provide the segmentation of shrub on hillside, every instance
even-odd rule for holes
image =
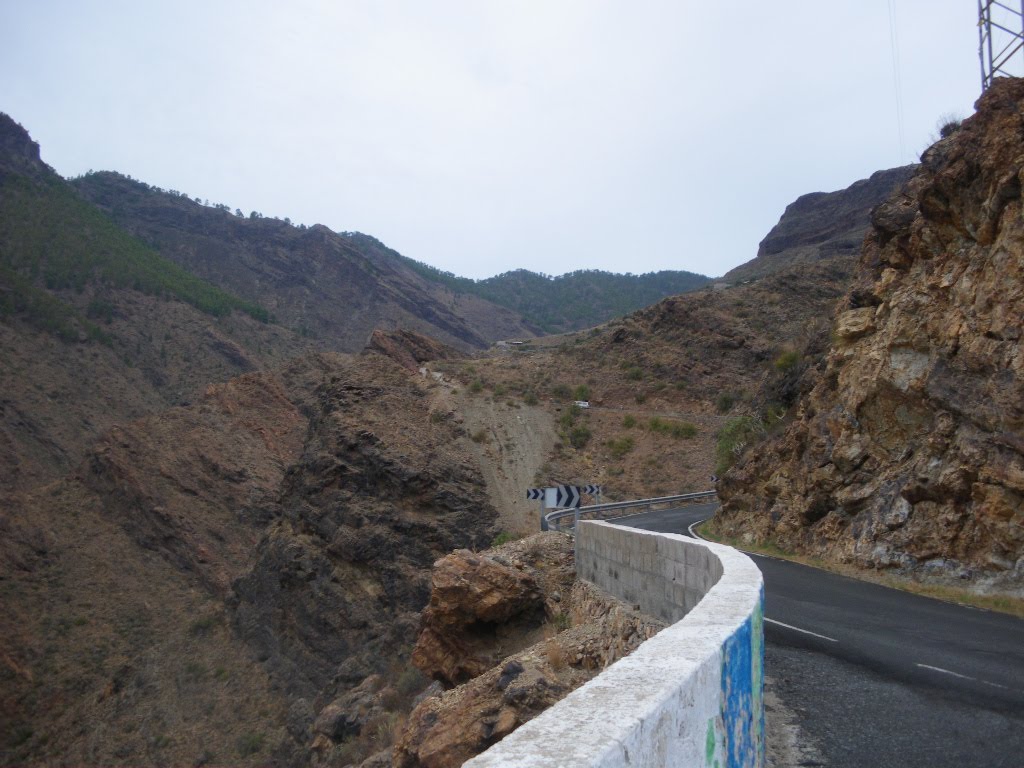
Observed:
[[[648,423],[648,428],[652,433],[667,435],[677,439],[688,439],[694,437],[697,433],[697,429],[695,425],[687,422],[679,422],[671,420],[666,420],[659,417],[652,417]]]
[[[496,547],[517,540],[522,537],[509,532],[503,531],[496,536],[494,538],[491,543],[491,547]]]
[[[752,416],[745,415],[732,418],[720,430],[716,447],[716,469],[718,474],[722,474],[730,468],[742,454],[749,444],[766,433],[764,425],[759,419]]]
[[[592,436],[591,430],[585,425],[582,424],[573,426],[569,432],[569,440],[573,447],[580,449],[584,447],[589,441]]]
[[[559,423],[563,428],[567,429],[573,426],[580,415],[582,411],[578,406],[573,405],[560,416]]]
[[[947,138],[959,130],[962,123],[962,118],[955,114],[951,113],[945,113],[938,118],[937,125],[940,139]]]
[[[800,360],[800,354],[794,350],[786,350],[777,357],[774,362],[774,368],[781,373],[787,373],[796,367]]]
[[[624,436],[619,438],[615,438],[607,442],[607,446],[612,457],[616,459],[621,459],[628,453],[633,450],[635,443],[633,438],[629,436]]]

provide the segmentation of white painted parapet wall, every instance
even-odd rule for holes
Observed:
[[[620,661],[465,765],[472,768],[599,768],[688,766],[714,768],[761,768],[764,762],[763,676],[763,579],[752,560],[734,549],[673,534],[655,533],[593,521],[580,522],[576,539],[578,575],[649,614],[675,622]]]

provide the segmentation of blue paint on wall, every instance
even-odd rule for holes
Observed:
[[[724,644],[721,683],[721,713],[726,763],[727,768],[760,768],[764,762],[763,654],[763,587],[758,605],[750,617]]]
[[[765,718],[763,694],[764,690],[764,631],[763,624],[764,588],[762,584],[757,606],[752,618],[752,690],[756,730],[757,766],[763,766],[765,761]]]

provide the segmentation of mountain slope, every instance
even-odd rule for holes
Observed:
[[[378,353],[357,357],[323,354],[301,357],[275,371],[248,374],[209,388],[196,403],[115,427],[94,445],[72,475],[0,508],[0,586],[4,594],[0,631],[0,764],[309,764],[318,750],[398,718],[401,706],[429,682],[407,672],[407,660],[429,592],[429,566],[448,551],[491,541],[495,516],[463,430],[450,418],[432,418],[438,386]]]
[[[338,234],[321,225],[307,228],[256,215],[245,218],[231,214],[226,208],[205,206],[175,192],[166,192],[114,173],[90,173],[72,182],[82,196],[108,213],[117,223],[193,273],[269,309],[281,324],[299,333],[316,338],[323,347],[340,351],[359,351],[374,329],[399,327],[420,332],[463,349],[483,348],[500,338],[534,335],[534,330],[515,313],[474,296],[457,296],[440,284],[427,280],[408,266],[407,261],[371,237],[357,234]]]
[[[468,392],[498,400],[548,400],[556,412],[561,442],[534,485],[602,483],[609,498],[633,498],[707,489],[730,461],[734,452],[764,432],[780,428],[780,421],[808,389],[807,374],[824,363],[835,303],[850,291],[858,258],[851,248],[863,240],[870,210],[911,167],[879,172],[841,192],[803,196],[789,206],[762,244],[758,257],[730,273],[731,285],[720,284],[676,295],[582,333],[532,340],[465,367],[460,375]],[[527,273],[512,273],[525,284],[549,279]],[[535,512],[525,504],[519,514],[530,528]],[[589,400],[591,408],[574,412],[570,404],[577,399]]]
[[[283,325],[320,338],[328,347],[351,352],[360,348],[374,327],[401,327],[421,332],[463,348],[481,348],[498,339],[531,337],[540,332],[553,333],[589,327],[656,302],[662,298],[703,286],[709,278],[687,272],[662,272],[636,276],[584,270],[552,278],[520,269],[480,281],[461,278],[403,256],[371,236],[355,232],[337,234],[320,225],[305,229],[277,219],[232,215],[225,207],[207,207],[176,193],[162,191],[113,173],[100,172],[73,181],[82,195],[105,210],[119,223],[190,270],[238,294],[267,305]]]
[[[795,418],[782,434],[746,453],[719,486],[724,505],[715,525],[724,534],[778,542],[781,546],[845,562],[980,585],[987,583],[1020,593],[1024,588],[1024,357],[1021,353],[1021,325],[1024,314],[1024,209],[1020,183],[1024,145],[1024,82],[1018,79],[999,80],[979,99],[976,115],[925,153],[920,171],[911,182],[873,213],[873,226],[862,252],[858,282],[837,313],[826,365],[808,375]]]
[[[123,231],[82,199],[39,158],[39,149],[24,130],[5,115],[0,115],[0,358],[0,492],[24,489],[53,479],[76,464],[91,441],[117,421],[134,418],[192,398],[208,384],[295,355],[307,345],[300,337],[266,321],[267,311],[195,277]]]

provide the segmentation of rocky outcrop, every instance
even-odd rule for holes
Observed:
[[[387,331],[378,329],[373,332],[364,351],[378,353],[390,358],[410,371],[417,371],[422,363],[438,360],[450,360],[465,357],[462,353],[431,338],[412,331],[404,330]]]
[[[39,145],[30,138],[26,130],[5,113],[0,113],[0,175],[7,173],[37,177],[43,174]]]
[[[845,189],[829,193],[820,192],[803,195],[787,206],[779,221],[760,243],[756,258],[728,272],[722,279],[728,282],[736,282],[759,278],[791,266],[842,257],[852,265],[856,262],[864,237],[870,226],[870,213],[873,207],[885,200],[912,176],[917,167],[912,165],[877,172]]]
[[[459,765],[512,732],[660,630],[665,625],[640,614],[585,582],[576,582],[570,538],[553,532],[540,534],[481,553],[457,552],[435,563],[430,606],[425,613],[413,660],[425,674],[450,681],[464,679],[462,684],[424,699],[412,712],[393,749],[394,764],[403,768],[447,768]]]
[[[838,310],[832,349],[790,424],[781,436],[749,453],[721,482],[722,512],[716,517],[718,530],[858,564],[996,582],[1010,589],[1024,590],[1024,356],[1021,339],[1024,310],[1024,203],[1021,196],[1024,161],[1024,80],[999,80],[978,102],[976,115],[924,153],[922,169],[899,193],[875,209],[861,259],[859,282]]]
[[[423,617],[423,625],[412,658],[417,667],[449,686],[457,685],[479,675],[494,664],[495,660],[486,657],[485,652],[493,647],[499,633],[507,635],[539,627],[545,619],[543,598],[536,579],[525,570],[461,549],[435,563],[431,580],[431,598]]]

